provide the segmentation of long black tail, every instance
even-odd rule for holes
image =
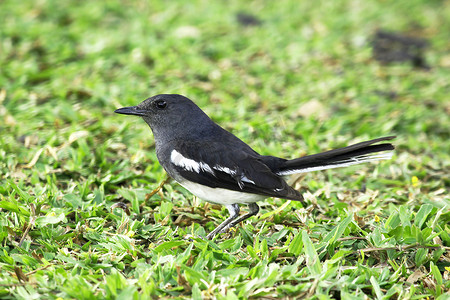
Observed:
[[[291,160],[287,160],[282,167],[279,168],[276,173],[279,175],[287,175],[334,168],[342,167],[373,161],[389,159],[392,157],[394,148],[396,148],[390,143],[374,145],[373,144],[383,141],[395,139],[395,136],[390,136],[371,140],[352,145],[342,148],[332,150],[321,153],[306,156]]]

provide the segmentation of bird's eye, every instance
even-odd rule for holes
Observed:
[[[154,102],[154,106],[158,109],[165,109],[167,106],[167,102],[163,100],[159,100]]]

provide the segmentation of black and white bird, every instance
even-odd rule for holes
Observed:
[[[115,113],[140,116],[150,127],[154,134],[157,158],[162,166],[171,177],[197,197],[209,202],[226,206],[231,215],[206,237],[211,240],[216,234],[226,231],[240,222],[258,213],[260,207],[255,203],[269,197],[275,197],[299,201],[305,206],[302,195],[287,184],[283,177],[287,175],[341,167],[391,158],[394,147],[391,143],[376,144],[383,141],[392,140],[393,136],[385,137],[363,142],[346,147],[289,160],[273,156],[260,155],[244,142],[212,121],[193,101],[181,95],[173,94],[161,94],[149,98],[136,106],[117,109]],[[239,204],[247,204],[250,210],[247,214],[240,216]]]

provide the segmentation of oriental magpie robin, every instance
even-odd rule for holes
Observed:
[[[175,94],[160,94],[147,99],[138,105],[117,109],[115,113],[141,116],[150,127],[154,134],[157,158],[168,174],[180,184],[198,197],[209,202],[225,205],[231,215],[206,237],[211,240],[217,233],[226,231],[240,222],[258,213],[260,207],[255,203],[268,197],[275,197],[299,201],[305,206],[302,195],[287,184],[283,176],[298,173],[329,169],[391,158],[394,147],[391,143],[375,144],[382,141],[391,140],[393,136],[380,138],[325,152],[289,160],[272,156],[260,155],[244,142],[212,121],[196,104],[186,97]],[[239,204],[249,204],[249,213],[239,216]]]

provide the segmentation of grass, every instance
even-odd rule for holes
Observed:
[[[449,54],[450,8],[448,1],[231,1],[151,1],[5,1],[0,3],[0,133],[0,299],[143,299],[154,298],[233,299],[264,298],[423,299],[448,299],[450,286],[449,135],[450,58]],[[390,161],[308,174],[294,183],[314,209],[303,209],[299,203],[276,199],[263,200],[260,213],[212,242],[201,239],[228,215],[224,208],[199,201],[173,181],[165,184],[160,192],[146,198],[166,177],[155,156],[153,139],[144,121],[113,114],[117,107],[135,105],[147,97],[160,93],[181,93],[195,100],[214,120],[252,145],[258,152],[291,158],[386,135],[397,134],[395,157]],[[370,39],[378,28],[426,38],[430,44],[425,54],[430,70],[413,68],[409,63],[380,64],[372,58]],[[238,22],[237,14],[250,14],[260,20],[247,26]],[[126,202],[129,215],[116,204]]]

